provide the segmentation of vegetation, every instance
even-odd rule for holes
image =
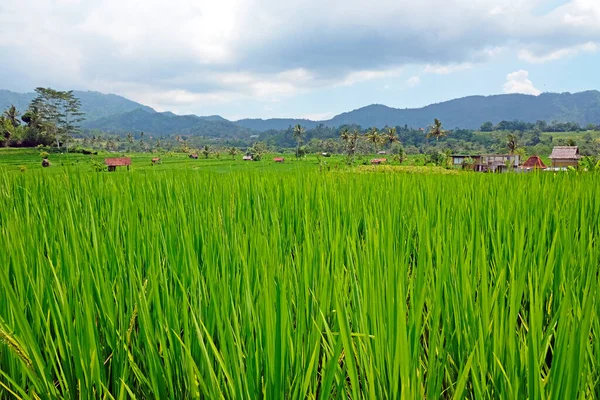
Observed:
[[[128,173],[96,173],[65,169],[32,170],[0,169],[0,240],[5,243],[0,260],[0,398],[550,398],[595,398],[600,370],[599,272],[600,266],[600,174],[483,175],[449,171],[457,175],[433,174],[434,168],[372,167],[326,172],[307,172],[308,162],[277,163],[280,172],[251,172],[258,163],[237,162],[245,171],[217,174],[200,170],[168,171],[169,159],[166,164]],[[189,160],[182,156],[181,163],[235,163],[222,160]],[[302,165],[303,173],[281,170]],[[31,156],[39,164],[39,152]]]

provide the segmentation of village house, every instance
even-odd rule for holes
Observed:
[[[478,172],[503,172],[518,168],[520,163],[520,155],[498,154],[488,154],[486,155],[455,155],[451,156],[452,166],[459,167],[461,166],[470,168]],[[468,164],[467,160],[471,160]]]
[[[125,157],[120,157],[118,158],[106,158],[104,161],[108,168],[108,171],[111,172],[116,171],[116,168],[120,166],[126,166],[128,171],[130,168],[131,162],[131,158]]]
[[[577,146],[555,146],[550,156],[549,157],[552,161],[552,168],[563,168],[572,167],[577,168],[579,164],[579,160],[581,157]]]
[[[376,165],[383,164],[387,162],[387,159],[385,158],[379,158],[377,159],[372,159],[371,162],[372,165]]]

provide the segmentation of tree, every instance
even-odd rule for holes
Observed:
[[[354,158],[359,138],[360,138],[360,133],[357,128],[351,131],[345,126],[340,132],[340,137],[346,144],[347,155],[352,163],[354,163]]]
[[[292,134],[297,143],[296,152],[296,156],[298,159],[299,155],[299,150],[304,138],[306,131],[300,124],[297,124],[293,129]]]
[[[3,115],[15,128],[20,125],[19,117],[20,113],[19,113],[14,105],[11,105],[8,109],[4,111]]]
[[[252,147],[252,148],[249,149],[249,153],[251,153],[253,157],[254,160],[259,161],[261,160],[263,156],[267,151],[267,147],[265,143],[263,142],[255,142]]]
[[[365,135],[367,139],[368,140],[366,141],[374,145],[375,149],[375,152],[377,152],[379,144],[381,144],[384,138],[380,134],[377,129],[376,127],[372,127]]]
[[[486,122],[480,127],[480,131],[483,132],[491,132],[494,130],[494,126],[493,126],[492,122]]]
[[[507,146],[509,150],[510,154],[514,154],[518,148],[518,139],[516,135],[517,134],[512,133],[507,136]]]
[[[205,145],[202,150],[202,153],[206,159],[208,159],[211,152],[211,150],[209,146],[207,145]]]
[[[442,137],[446,136],[447,132],[443,130],[441,121],[436,118],[434,120],[434,124],[430,127],[426,137],[427,138],[435,137],[436,141],[436,142]]]
[[[228,154],[232,156],[232,159],[235,159],[235,157],[238,152],[237,148],[235,147],[230,147],[228,151]]]
[[[399,137],[398,139],[396,128],[389,128],[389,127],[385,129],[385,131],[384,138],[390,147],[396,142],[399,142]]]
[[[80,131],[80,124],[84,119],[83,114],[80,110],[81,106],[80,100],[74,96],[72,91],[59,91],[49,88],[38,87],[36,90],[37,95],[30,105],[30,110],[34,109],[42,122],[46,124],[46,128],[54,138],[58,149],[62,143],[66,143],[68,151],[68,142],[73,134]]]

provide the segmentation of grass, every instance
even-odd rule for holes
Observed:
[[[407,398],[451,398],[562,399],[598,397],[600,369],[600,326],[598,294],[600,259],[600,176],[592,174],[468,174],[352,173],[319,172],[317,166],[293,168],[301,163],[271,164],[265,169],[238,162],[249,169],[220,173],[219,168],[136,168],[130,173],[91,173],[83,168],[32,169],[23,174],[8,166],[0,167],[0,342],[0,398],[251,398]]]

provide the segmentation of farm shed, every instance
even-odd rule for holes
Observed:
[[[385,158],[379,158],[377,159],[372,159],[371,162],[372,165],[377,165],[382,164],[387,162],[387,159]]]
[[[276,157],[272,159],[274,160],[273,161],[277,163],[282,163],[286,160],[282,157]]]
[[[108,168],[108,171],[113,172],[111,171],[116,171],[116,168],[120,166],[126,166],[128,170],[129,170],[131,163],[131,158],[125,157],[122,157],[118,158],[106,158],[104,161]]]
[[[190,153],[189,158],[194,159],[198,159],[198,154],[191,154]]]
[[[552,161],[552,167],[555,168],[578,167],[580,156],[578,146],[555,146],[550,156],[549,157]]]
[[[530,169],[545,169],[547,168],[539,156],[532,156],[527,159],[527,161],[520,167],[523,169],[529,170]]]
[[[248,155],[245,156],[244,155],[242,159],[245,161],[252,161],[253,159],[253,157]]]

